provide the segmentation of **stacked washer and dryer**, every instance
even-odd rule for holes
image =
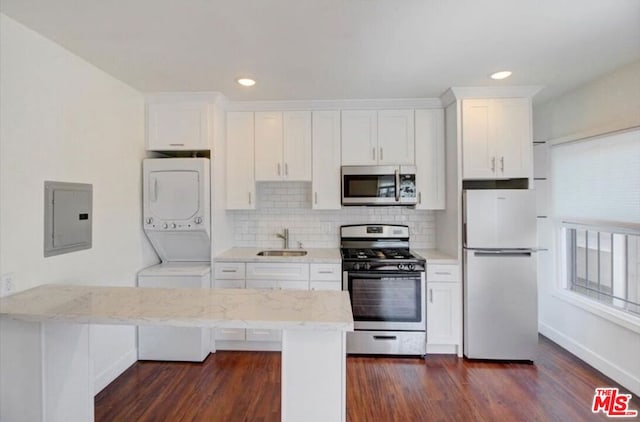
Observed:
[[[205,158],[155,158],[143,160],[143,227],[147,236],[162,262],[138,272],[138,286],[160,288],[210,288],[211,282],[210,193],[209,160]],[[138,360],[187,361],[203,361],[211,351],[210,330],[201,328],[138,326]]]

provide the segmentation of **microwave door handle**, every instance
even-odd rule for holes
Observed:
[[[400,178],[399,169],[396,169],[395,172],[395,200],[397,203],[400,199]]]

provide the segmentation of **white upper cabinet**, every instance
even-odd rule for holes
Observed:
[[[170,99],[164,100],[150,100],[147,104],[147,127],[146,150],[155,151],[201,150],[210,150],[210,104],[203,101],[190,101],[183,99]]]
[[[341,178],[340,174],[341,158],[340,111],[314,111],[312,118],[313,136],[312,134],[313,150],[312,209],[341,209]]]
[[[282,112],[255,112],[255,177],[257,181],[276,181],[282,179],[283,171],[283,125]]]
[[[440,109],[430,109],[428,110],[415,110],[415,141],[417,202],[416,209],[445,209],[445,151],[444,128],[444,111]]]
[[[378,164],[385,164],[398,165],[400,164],[413,165],[415,161],[414,156],[415,151],[414,144],[414,110],[379,110],[377,114],[378,142]]]
[[[226,174],[226,191],[227,209],[255,209],[254,151],[254,112],[227,112],[226,121],[226,147],[227,151]]]
[[[342,126],[342,165],[366,165],[377,164],[378,157],[377,122],[377,112],[374,110],[346,110],[342,112],[341,128]]]
[[[462,127],[463,179],[530,178],[532,173],[531,107],[529,98],[505,98],[501,99],[463,99],[462,104]]]
[[[343,165],[414,164],[414,117],[413,110],[344,110],[342,114],[342,161]]]
[[[311,112],[307,111],[292,111],[283,113],[284,154],[283,157],[284,179],[295,181],[310,181],[312,174],[312,153]]]
[[[311,113],[307,111],[298,111],[294,112],[255,112],[255,175],[257,181],[307,181],[311,180]]]

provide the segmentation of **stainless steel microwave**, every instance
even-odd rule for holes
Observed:
[[[343,166],[341,170],[342,180],[342,205],[413,205],[417,204],[416,181],[416,166]]]

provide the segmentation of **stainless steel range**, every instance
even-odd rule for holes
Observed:
[[[357,354],[426,355],[425,260],[411,252],[409,246],[409,227],[402,225],[347,225],[341,227],[341,243],[343,278],[343,290],[349,291],[353,314],[355,331],[347,334],[347,352]]]

